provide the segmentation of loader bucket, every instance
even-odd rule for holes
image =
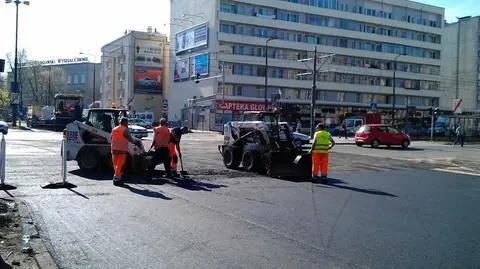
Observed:
[[[311,165],[310,155],[307,152],[306,156],[302,155],[299,155],[295,152],[271,152],[265,155],[267,175],[273,177],[289,177],[301,179],[310,175]],[[297,156],[299,157],[297,162]]]

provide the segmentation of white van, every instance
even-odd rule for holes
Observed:
[[[135,114],[135,118],[138,118],[143,120],[149,124],[151,126],[153,126],[154,120],[154,113],[150,111],[147,111],[143,112],[136,112]]]

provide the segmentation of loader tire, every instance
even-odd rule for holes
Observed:
[[[239,166],[242,160],[238,151],[231,147],[225,147],[223,153],[223,161],[225,166],[230,169],[237,169]]]
[[[243,154],[242,161],[242,165],[244,169],[251,172],[255,172],[259,171],[260,161],[260,160],[257,153],[253,151],[247,151]]]
[[[81,170],[88,172],[91,172],[96,171],[99,165],[100,161],[99,155],[98,151],[93,148],[88,147],[84,147],[78,152],[77,157],[77,163]]]

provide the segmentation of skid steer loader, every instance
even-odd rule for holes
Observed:
[[[119,124],[119,121],[122,116],[127,116],[127,110],[104,108],[94,108],[89,110],[85,122],[75,121],[67,125],[64,134],[67,161],[76,160],[79,166],[82,171],[91,172],[102,170],[108,170],[112,169],[110,138],[112,129]],[[146,171],[150,159],[145,152],[143,144],[137,145],[129,143],[129,150],[125,167],[125,172],[142,172]]]
[[[311,172],[311,157],[307,150],[303,150],[302,146],[294,143],[289,129],[279,124],[279,114],[275,112],[245,112],[245,121],[233,121],[227,122],[224,126],[224,144],[217,147],[223,158],[223,162],[226,167],[230,169],[237,169],[241,164],[245,170],[263,173],[271,177],[292,177],[299,178],[310,177]]]

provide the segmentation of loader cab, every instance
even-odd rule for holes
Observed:
[[[124,116],[127,117],[127,111],[118,109],[99,109],[95,108],[93,109],[89,109],[86,120],[86,124],[106,132],[110,134],[113,128],[119,125],[119,119]]]

